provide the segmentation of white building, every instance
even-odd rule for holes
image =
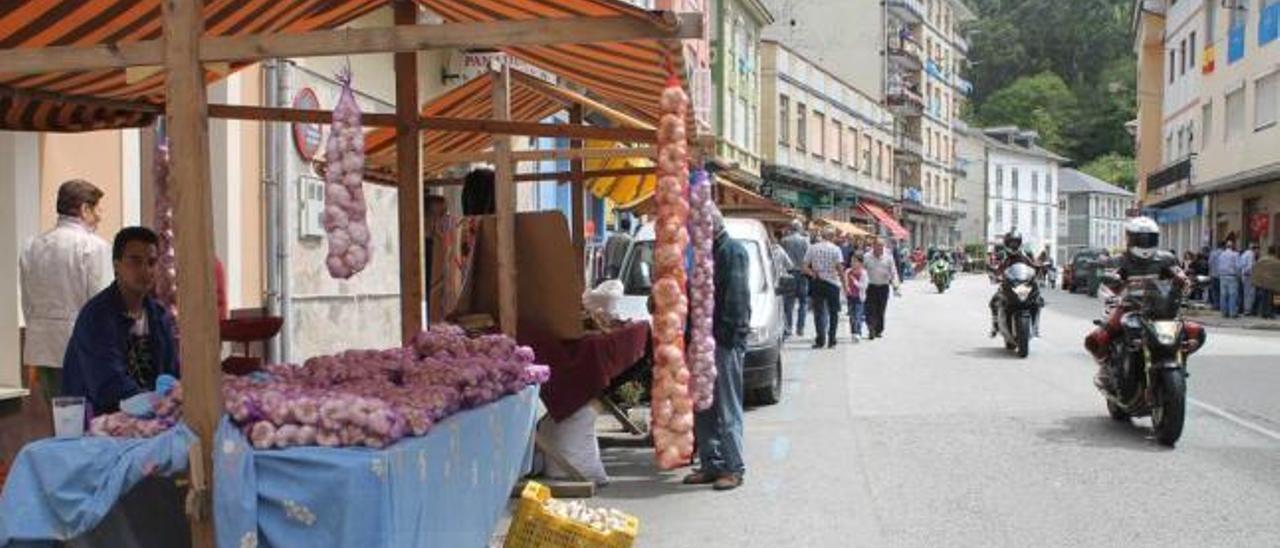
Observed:
[[[1057,262],[1064,265],[1078,251],[1088,248],[1116,250],[1124,246],[1123,227],[1128,211],[1135,203],[1134,193],[1073,169],[1065,168],[1059,170],[1058,206],[1059,212]]]
[[[1016,126],[982,129],[985,150],[987,242],[996,242],[1010,230],[1016,228],[1022,233],[1025,250],[1037,253],[1047,247],[1056,256],[1058,223],[1057,190],[1059,179],[1059,165],[1067,159],[1041,147],[1036,143],[1038,136],[1035,132],[1019,130]]]

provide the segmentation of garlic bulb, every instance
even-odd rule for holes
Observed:
[[[369,231],[366,222],[366,206],[363,196],[364,145],[360,111],[351,87],[350,71],[343,71],[338,77],[342,84],[339,100],[334,109],[329,140],[326,146],[325,207],[321,220],[327,235],[329,247],[325,263],[331,276],[340,279],[348,279],[365,268],[369,260]]]
[[[699,170],[694,173],[690,192],[691,204],[689,224],[693,249],[693,261],[694,267],[690,280],[691,307],[690,312],[691,335],[686,353],[686,359],[692,372],[689,384],[695,403],[695,409],[701,411],[710,407],[713,402],[716,371],[714,359],[715,345],[713,334],[714,288],[714,259],[713,255],[715,206],[711,191],[711,182],[706,171]]]

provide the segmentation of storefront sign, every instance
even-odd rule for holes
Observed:
[[[320,148],[323,138],[323,129],[321,124],[294,122],[292,126],[293,140],[297,151],[305,162],[312,160]],[[293,109],[317,110],[321,108],[317,95],[310,87],[303,87],[295,96],[292,103]]]
[[[501,51],[465,51],[453,57],[452,63],[455,73],[461,75],[463,81],[468,81],[475,77],[507,64],[511,70],[515,70],[553,84],[558,82],[557,76],[553,73],[544,70],[519,58],[511,57]]]

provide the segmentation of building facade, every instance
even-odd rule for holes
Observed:
[[[1135,51],[1139,61],[1139,115],[1136,134],[1140,199],[1149,214],[1156,218],[1167,241],[1179,252],[1234,237],[1239,243],[1258,242],[1264,247],[1280,243],[1280,130],[1276,126],[1280,119],[1280,0],[1147,0],[1134,2]]]
[[[972,128],[958,120],[954,130],[956,149],[956,160],[964,173],[955,180],[956,194],[954,201],[955,209],[959,212],[958,229],[958,243],[967,246],[984,246],[988,242],[987,231],[986,143],[981,130]]]
[[[986,242],[996,243],[1010,230],[1016,229],[1022,234],[1025,250],[1036,253],[1048,248],[1053,257],[1057,254],[1059,164],[1067,160],[1038,146],[1036,132],[1020,130],[1014,127],[981,129],[985,149],[986,203]]]
[[[888,0],[885,4],[885,99],[898,117],[896,128],[899,161],[895,176],[897,192],[914,245],[955,244],[959,239],[957,224],[960,211],[955,205],[957,179],[965,175],[957,162],[955,126],[964,99],[973,89],[959,74],[967,55],[968,45],[959,32],[959,24],[975,16],[960,0]]]
[[[713,108],[716,143],[716,161],[725,165],[728,171],[758,185],[761,164],[760,113],[761,84],[759,47],[762,29],[773,21],[773,17],[759,0],[720,0],[716,3],[714,17],[712,77],[716,97]]]
[[[856,88],[790,48],[767,39],[761,44],[763,117],[761,137],[763,160],[762,172],[764,193],[780,203],[804,211],[813,217],[829,218],[848,222],[859,217],[857,204],[862,203],[883,208],[892,204],[894,163],[893,116],[874,97]]]
[[[1065,264],[1080,250],[1088,248],[1100,248],[1115,252],[1123,248],[1125,244],[1124,225],[1128,212],[1135,204],[1135,194],[1131,192],[1074,169],[1063,168],[1059,170],[1057,252],[1054,259],[1060,264]]]

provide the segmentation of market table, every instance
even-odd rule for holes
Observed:
[[[630,322],[607,332],[590,333],[579,339],[561,340],[541,334],[535,329],[522,329],[517,338],[521,344],[530,346],[538,357],[538,361],[549,366],[552,372],[550,381],[542,385],[541,398],[553,420],[560,421],[566,418],[603,393],[613,379],[625,372],[645,356],[649,339],[649,322]]]
[[[214,508],[219,546],[433,546],[450,547],[485,546],[503,512],[515,481],[529,468],[538,386],[531,386],[518,393],[445,419],[423,437],[407,438],[385,449],[303,447],[262,451],[252,449],[240,432],[224,420],[219,429],[215,450]],[[175,474],[187,469],[187,446],[195,436],[181,424],[154,439],[127,439],[90,437],[71,440],[42,440],[26,446],[18,456],[0,498],[0,547],[15,539],[73,539],[94,528],[121,496],[146,476]]]

